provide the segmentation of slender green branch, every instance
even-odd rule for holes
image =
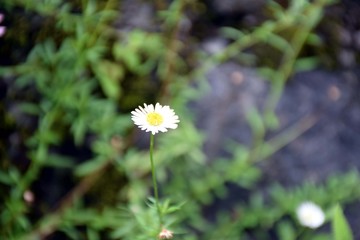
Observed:
[[[299,137],[315,125],[318,121],[318,117],[311,115],[306,116],[300,120],[294,125],[287,130],[281,133],[259,146],[255,151],[260,152],[260,156],[258,159],[254,159],[254,162],[258,162],[268,158],[269,157],[274,154],[287,145]]]
[[[282,92],[287,79],[289,78],[292,73],[294,65],[301,50],[305,43],[307,38],[311,31],[314,25],[307,25],[298,30],[295,34],[291,43],[293,51],[286,51],[283,59],[282,64],[276,73],[273,80],[273,86],[272,91],[267,107],[267,111],[273,112],[278,102]]]
[[[152,178],[154,190],[154,195],[157,209],[160,225],[160,226],[163,225],[163,221],[162,212],[160,208],[159,201],[158,190],[156,178],[156,172],[154,164],[153,155],[154,138],[154,134],[150,134],[150,160],[151,164]]]
[[[290,44],[292,47],[292,51],[285,51],[284,54],[281,65],[280,66],[273,77],[273,84],[269,98],[267,104],[265,111],[265,116],[273,115],[274,111],[283,91],[286,81],[291,75],[294,69],[295,64],[306,41],[309,35],[319,22],[321,19],[320,17],[323,10],[323,7],[330,3],[330,1],[322,1],[320,0],[315,2],[309,10],[299,17],[301,26],[295,33],[293,37],[290,42]]]

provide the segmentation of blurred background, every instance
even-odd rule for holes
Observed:
[[[341,205],[354,239],[360,239],[360,177],[358,171],[360,164],[360,2],[356,0],[197,0],[0,0],[0,239],[157,239],[153,233],[154,211],[145,204],[152,191],[149,157],[149,134],[139,130],[131,123],[130,112],[140,105],[159,102],[174,109],[180,120],[179,128],[168,133],[156,135],[155,158],[161,199],[175,205],[174,212],[167,215],[166,224],[175,234],[174,239],[238,240],[267,239],[329,239],[344,240],[352,238],[331,237],[334,231],[333,206]],[[326,222],[316,230],[300,225],[296,215],[296,207],[305,200],[319,204],[326,216]]]

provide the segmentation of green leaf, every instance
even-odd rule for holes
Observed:
[[[20,180],[21,176],[19,171],[15,167],[11,167],[9,170],[8,174],[9,178],[9,181],[16,183],[18,183]]]
[[[331,239],[331,238],[330,234],[329,234],[322,233],[318,234],[312,237],[312,240],[327,240]]]
[[[53,154],[52,154],[48,156],[48,158],[44,164],[45,166],[49,166],[59,168],[70,168],[74,166],[74,159],[70,157],[61,155]]]
[[[262,116],[256,108],[251,108],[246,114],[245,116],[248,123],[255,134],[260,134],[264,133],[265,129],[265,128]]]
[[[9,174],[4,171],[0,171],[0,183],[6,184],[8,185],[12,185],[10,184],[14,182],[13,181],[9,175]]]
[[[139,65],[141,65],[141,61],[140,57],[137,52],[132,51],[128,49],[129,50],[124,50],[124,54],[122,55],[122,59],[127,66],[131,71],[136,72]]]
[[[20,107],[22,111],[28,114],[37,115],[40,113],[40,109],[38,105],[33,103],[27,102],[23,102],[25,103],[21,103]]]
[[[273,47],[280,51],[285,51],[294,53],[292,52],[294,51],[290,43],[286,39],[281,36],[271,33],[269,33],[267,38],[266,41],[268,43]]]
[[[71,127],[72,132],[73,132],[75,144],[78,145],[79,145],[82,143],[87,130],[86,121],[84,117],[78,117],[73,123]]]
[[[274,130],[272,129],[277,129],[279,126],[280,125],[279,120],[275,113],[270,111],[269,111],[265,113],[265,117],[264,121],[266,126],[271,129]]]
[[[87,236],[89,240],[99,240],[100,238],[99,233],[93,229],[89,228],[87,228]]]
[[[296,234],[293,226],[288,222],[282,222],[278,225],[277,230],[279,237],[279,239],[284,240],[289,240],[296,239]]]
[[[343,213],[341,206],[338,203],[335,207],[332,222],[332,227],[334,238],[334,240],[353,240],[353,238],[351,230],[347,221]]]
[[[117,99],[120,95],[120,89],[119,82],[123,77],[123,71],[122,67],[115,63],[109,61],[103,60],[104,61],[99,61],[92,65],[94,71],[99,80],[101,86],[106,96],[113,99]]]
[[[296,60],[294,68],[296,72],[306,71],[314,69],[319,63],[319,61],[318,57],[308,57],[304,58],[301,58]]]
[[[95,160],[90,160],[80,165],[76,168],[75,173],[78,176],[85,176],[95,172],[101,169],[107,162],[102,159],[93,159]]]
[[[322,42],[322,39],[317,34],[313,33],[309,33],[309,35],[306,41],[307,43],[307,44],[317,47],[321,46]]]
[[[241,31],[235,28],[229,27],[222,27],[220,30],[222,34],[223,35],[228,38],[236,40],[244,36],[245,34]]]

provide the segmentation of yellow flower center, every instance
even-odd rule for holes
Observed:
[[[148,114],[147,115],[147,121],[150,125],[154,126],[158,126],[163,123],[163,118],[160,114],[153,112]]]

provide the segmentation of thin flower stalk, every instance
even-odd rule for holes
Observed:
[[[160,207],[159,198],[158,187],[156,177],[156,169],[153,157],[154,141],[154,135],[160,132],[166,132],[170,129],[176,129],[180,121],[178,116],[175,114],[174,110],[167,106],[163,106],[156,102],[155,107],[152,103],[151,105],[144,104],[144,107],[140,106],[130,113],[132,114],[131,118],[135,124],[142,130],[147,132],[151,132],[150,137],[150,158],[152,178],[154,191],[155,202],[159,219],[159,227],[163,227],[163,214]]]
[[[161,209],[159,203],[159,198],[157,182],[156,177],[156,170],[153,158],[153,153],[154,139],[154,135],[152,134],[150,134],[150,160],[151,164],[152,178],[154,190],[154,194],[157,211],[159,219],[160,226],[164,225],[163,224],[163,218]]]

